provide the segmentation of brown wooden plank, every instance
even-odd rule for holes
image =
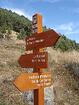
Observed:
[[[53,30],[49,30],[49,31],[38,33],[32,34],[32,36],[26,37],[26,50],[30,50],[42,48],[52,46],[54,46],[58,40],[60,36],[57,34],[59,33],[57,33]]]
[[[47,68],[48,66],[48,53],[46,52],[36,52],[38,53],[29,54],[21,55],[21,56],[18,61],[21,67],[24,68]]]

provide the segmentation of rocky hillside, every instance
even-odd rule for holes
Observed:
[[[79,105],[79,58],[78,60],[79,56],[79,52],[72,50],[74,51],[68,52],[64,52],[56,51],[50,48],[48,48],[49,56],[49,66],[50,64],[49,68],[51,68],[53,80],[54,81],[53,85],[54,95],[54,103],[55,101],[54,105]]]
[[[49,69],[50,69],[52,73],[52,77],[53,81],[52,82],[52,86],[48,88],[45,89],[45,105],[79,105],[79,58],[79,54],[77,51],[65,52],[60,52],[58,49],[57,51],[52,49],[53,48],[47,48],[47,50],[49,54]],[[21,54],[25,53],[25,42],[21,41],[5,40],[0,40],[0,105],[32,105],[33,101],[33,94],[30,92],[22,93],[20,92],[14,87],[12,82],[19,74],[23,72],[27,72],[29,70],[25,69],[22,69],[19,65],[17,61]]]
[[[0,41],[0,105],[12,105],[10,104],[15,105],[24,105],[24,103],[22,99],[22,94],[13,86],[12,82],[16,76],[17,75],[21,72],[21,68],[19,66],[17,62],[17,60],[23,51],[23,46],[25,45],[19,45],[15,42],[11,40],[7,41],[3,40],[4,41]]]

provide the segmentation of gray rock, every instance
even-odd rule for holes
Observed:
[[[45,88],[45,98],[44,96],[45,100],[45,105],[54,105],[54,97],[53,86]]]
[[[44,89],[44,97],[45,103],[43,104],[48,105],[54,105],[54,99],[53,86],[49,87],[48,87]],[[27,100],[29,104],[29,105],[33,105],[33,99],[34,101],[33,96],[33,91],[26,91],[28,92],[24,92],[24,96],[25,100]]]

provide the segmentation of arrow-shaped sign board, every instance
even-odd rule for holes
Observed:
[[[23,92],[27,90],[39,89],[41,87],[46,87],[51,86],[52,83],[51,78],[51,73],[50,72],[46,72],[44,73],[39,74],[37,73],[23,73],[19,76],[18,76],[14,82],[14,84],[19,90]]]
[[[30,50],[42,48],[52,46],[54,46],[58,40],[60,36],[53,30],[49,30],[49,31],[38,33],[32,34],[32,36],[26,37],[26,50]]]
[[[22,68],[47,68],[48,66],[48,53],[46,52],[36,52],[38,53],[29,54],[21,55],[21,56],[18,61]]]

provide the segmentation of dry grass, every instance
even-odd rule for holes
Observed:
[[[49,64],[51,68],[54,81],[53,88],[54,86],[55,100],[55,105],[79,105],[79,58],[78,60],[79,56],[79,52],[75,51],[69,52],[63,52],[65,53],[58,51],[56,51],[51,48],[46,49],[48,50],[49,54]]]
[[[27,105],[27,103],[25,103],[23,99],[23,95],[14,87],[12,81],[13,83],[13,81],[17,76],[18,75],[22,72],[22,70],[17,61],[22,53],[24,52],[24,45],[23,43],[17,44],[19,43],[12,40],[7,40],[9,41],[4,40],[2,41],[0,41],[0,105],[12,105],[10,104],[15,105]]]
[[[64,52],[56,51],[51,48],[48,48],[49,56],[49,67],[52,71],[53,78],[54,82],[53,86],[54,88],[55,100],[55,105],[79,105],[79,81],[78,77],[79,73],[79,52],[75,51],[69,52]],[[8,41],[2,40],[4,41],[0,41],[0,105],[25,105],[25,104],[27,105],[27,103],[23,98],[23,94],[22,94],[13,86],[12,82],[16,76],[22,72],[23,72],[21,67],[19,66],[17,61],[21,54],[24,53],[25,47],[25,43],[22,41],[14,41],[10,40]]]
[[[58,50],[54,50],[51,48],[47,48],[48,51],[51,57],[52,62],[53,60],[57,63],[61,62],[65,62],[72,63],[70,62],[75,63],[73,62],[78,63],[79,63],[79,58],[78,60],[79,56],[79,52],[78,52],[74,50],[70,52],[61,52]]]

